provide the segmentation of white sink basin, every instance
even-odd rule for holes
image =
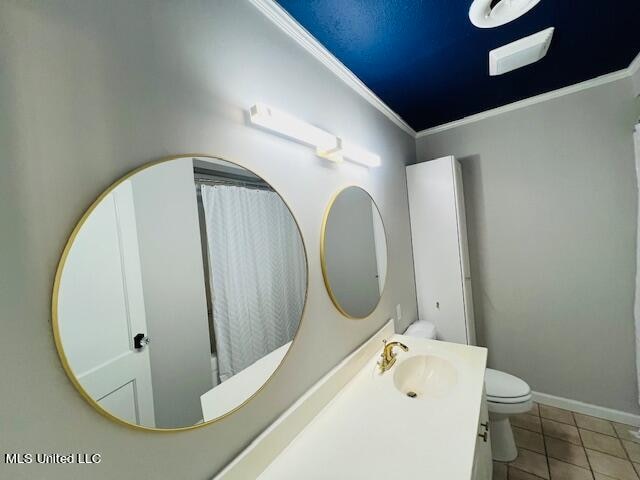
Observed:
[[[458,372],[452,363],[448,360],[439,356],[431,355],[418,355],[409,358],[396,365],[394,375],[394,385],[402,394],[412,398],[440,398],[446,396],[456,384],[458,379]]]

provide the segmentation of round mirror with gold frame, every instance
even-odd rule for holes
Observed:
[[[54,338],[62,363],[72,382],[93,407],[108,417],[133,427],[162,431],[183,430],[206,425],[237,410],[261,390],[281,364],[297,334],[303,316],[308,284],[307,256],[299,226],[283,199],[264,179],[236,163],[207,155],[184,155],[144,165],[116,182],[91,205],[71,234],[62,256],[55,279],[52,308]]]
[[[338,192],[331,200],[324,217],[321,236],[321,262],[325,285],[332,302],[341,313],[351,319],[361,319],[370,315],[375,309],[380,301],[385,284],[387,271],[387,245],[385,229],[379,209],[368,192],[357,186],[350,186]]]

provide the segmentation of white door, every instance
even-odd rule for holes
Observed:
[[[132,423],[153,427],[155,423],[148,346],[135,350],[133,338],[138,333],[147,334],[135,215],[131,183],[127,180],[101,201],[80,230],[66,260],[60,284],[58,316],[65,321],[60,322],[60,336],[68,363],[82,386],[93,399],[110,413]]]
[[[469,329],[473,322],[468,320],[469,308],[465,308],[465,266],[468,274],[468,261],[463,258],[466,253],[466,232],[461,232],[460,228],[464,226],[464,212],[460,207],[464,205],[461,186],[457,187],[456,159],[452,156],[413,165],[407,167],[407,180],[418,306],[420,319],[429,321],[435,324],[438,338],[445,341],[467,344],[475,340],[474,332]],[[467,300],[470,296],[470,285],[467,281]]]

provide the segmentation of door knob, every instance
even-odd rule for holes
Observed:
[[[143,333],[139,333],[134,336],[133,341],[134,339],[134,348],[138,350],[142,349],[150,343],[150,338]]]

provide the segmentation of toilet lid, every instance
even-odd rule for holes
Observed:
[[[512,399],[526,396],[530,394],[531,390],[528,384],[518,377],[500,371],[487,368],[485,372],[486,397],[498,399]]]

